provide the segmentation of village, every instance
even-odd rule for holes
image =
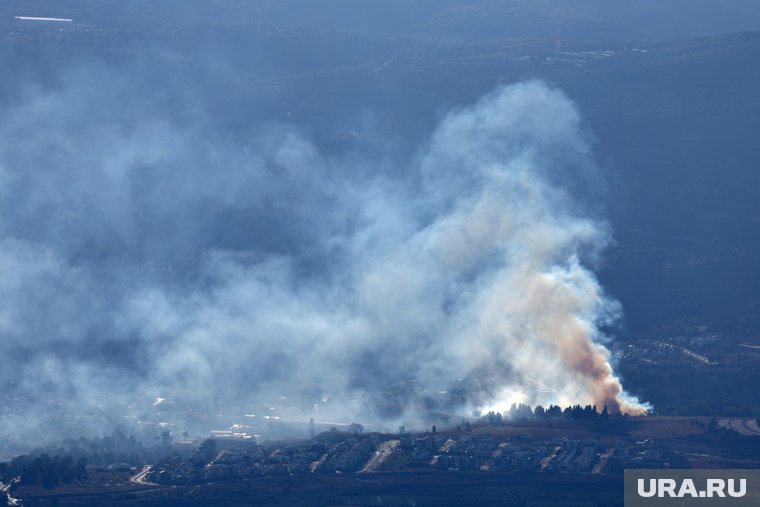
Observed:
[[[690,467],[687,456],[651,439],[636,441],[623,436],[611,447],[599,438],[578,439],[555,436],[548,439],[539,439],[523,433],[504,438],[486,434],[439,432],[435,428],[422,434],[374,434],[327,432],[309,440],[280,445],[225,442],[218,450],[216,441],[208,439],[187,457],[177,453],[150,468],[144,476],[145,483],[182,485],[274,475],[288,475],[402,472],[411,471],[503,471],[556,473],[621,474],[625,468],[686,468]]]

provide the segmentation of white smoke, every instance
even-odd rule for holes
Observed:
[[[232,372],[267,370],[259,381],[292,392],[292,383],[317,385],[343,396],[412,377],[421,390],[447,389],[459,379],[495,377],[501,390],[476,394],[481,402],[499,405],[501,401],[517,399],[530,403],[594,403],[616,411],[639,412],[643,407],[624,393],[611,368],[599,326],[613,322],[620,312],[618,305],[604,295],[593,274],[579,259],[594,260],[609,240],[607,224],[582,215],[574,201],[554,182],[579,178],[571,173],[592,170],[593,160],[575,107],[564,95],[537,82],[503,88],[445,118],[413,168],[424,179],[415,196],[400,182],[371,181],[365,187],[348,185],[339,190],[353,194],[342,212],[359,218],[355,231],[328,239],[346,246],[325,277],[299,278],[293,258],[284,254],[248,264],[219,251],[204,263],[214,278],[214,288],[186,295],[168,293],[160,287],[134,297],[131,320],[142,323],[150,344],[169,340],[173,352],[162,348],[156,368],[163,384],[179,377],[194,377],[200,390]]]
[[[404,171],[386,171],[373,159],[332,159],[292,129],[272,129],[241,156],[223,142],[210,147],[201,132],[135,116],[139,129],[69,126],[71,109],[98,108],[98,92],[31,99],[3,121],[0,183],[5,215],[0,228],[0,330],[7,362],[0,378],[4,388],[43,410],[52,398],[74,411],[95,401],[182,396],[213,404],[262,399],[281,394],[306,400],[315,393],[343,415],[364,420],[392,384],[413,380],[418,393],[456,390],[473,408],[502,407],[513,402],[608,405],[611,411],[638,413],[645,408],[620,388],[600,329],[618,319],[620,306],[604,294],[591,269],[610,240],[608,224],[589,213],[575,194],[598,176],[578,111],[567,97],[537,81],[500,88],[471,106],[450,113]]]

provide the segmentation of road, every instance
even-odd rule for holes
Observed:
[[[11,488],[13,484],[5,484],[0,481],[0,491],[7,495],[7,504],[10,506],[22,506],[19,500],[12,497],[11,494]]]
[[[155,483],[153,483],[146,480],[147,475],[150,471],[152,467],[151,465],[145,465],[142,469],[129,479],[131,483],[143,485],[158,485]]]
[[[760,428],[755,419],[739,418],[728,419],[728,418],[719,419],[719,425],[724,428],[731,429],[745,436],[760,436]]]
[[[595,474],[604,473],[607,462],[614,453],[615,448],[608,448],[600,457],[599,462],[593,467],[592,473]]]
[[[389,440],[381,444],[378,449],[362,469],[360,473],[364,473],[376,471],[382,464],[395,450],[400,444],[400,440]]]

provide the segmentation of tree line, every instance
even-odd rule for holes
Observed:
[[[128,436],[120,429],[116,429],[111,435],[89,439],[83,437],[65,440],[59,445],[35,449],[28,454],[20,455],[5,463],[0,463],[0,482],[10,483],[18,478],[18,485],[40,485],[49,488],[79,480],[85,476],[87,466],[105,466],[117,463],[124,463],[136,467],[163,457],[169,452],[171,440],[163,437],[158,444],[145,449],[141,442],[132,435]]]
[[[81,480],[86,473],[87,459],[82,457],[75,461],[71,456],[51,456],[45,453],[37,456],[23,455],[17,457],[6,463],[0,463],[0,476],[4,482],[9,481],[13,478],[19,478],[19,485],[41,485],[46,488],[52,488],[62,484],[70,483],[75,480]]]
[[[610,416],[607,405],[604,405],[603,409],[599,411],[596,405],[590,405],[582,406],[578,404],[563,408],[558,405],[550,405],[547,409],[540,405],[533,408],[529,405],[520,403],[516,404],[512,404],[509,410],[504,413],[491,411],[481,417],[491,425],[500,425],[505,419],[514,420],[557,420],[561,419],[570,420],[607,420]]]

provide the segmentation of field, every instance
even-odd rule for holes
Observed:
[[[622,505],[622,477],[597,476],[462,472],[355,475],[336,475],[301,477],[271,477],[233,483],[208,484],[202,487],[182,487],[147,490],[135,488],[127,492],[123,491],[85,495],[64,490],[47,496],[21,497],[26,505],[34,506],[53,505],[67,506],[88,505],[192,506],[211,505],[277,505],[318,507],[339,506],[452,506],[499,506],[550,505],[556,501],[566,505],[600,505]]]

